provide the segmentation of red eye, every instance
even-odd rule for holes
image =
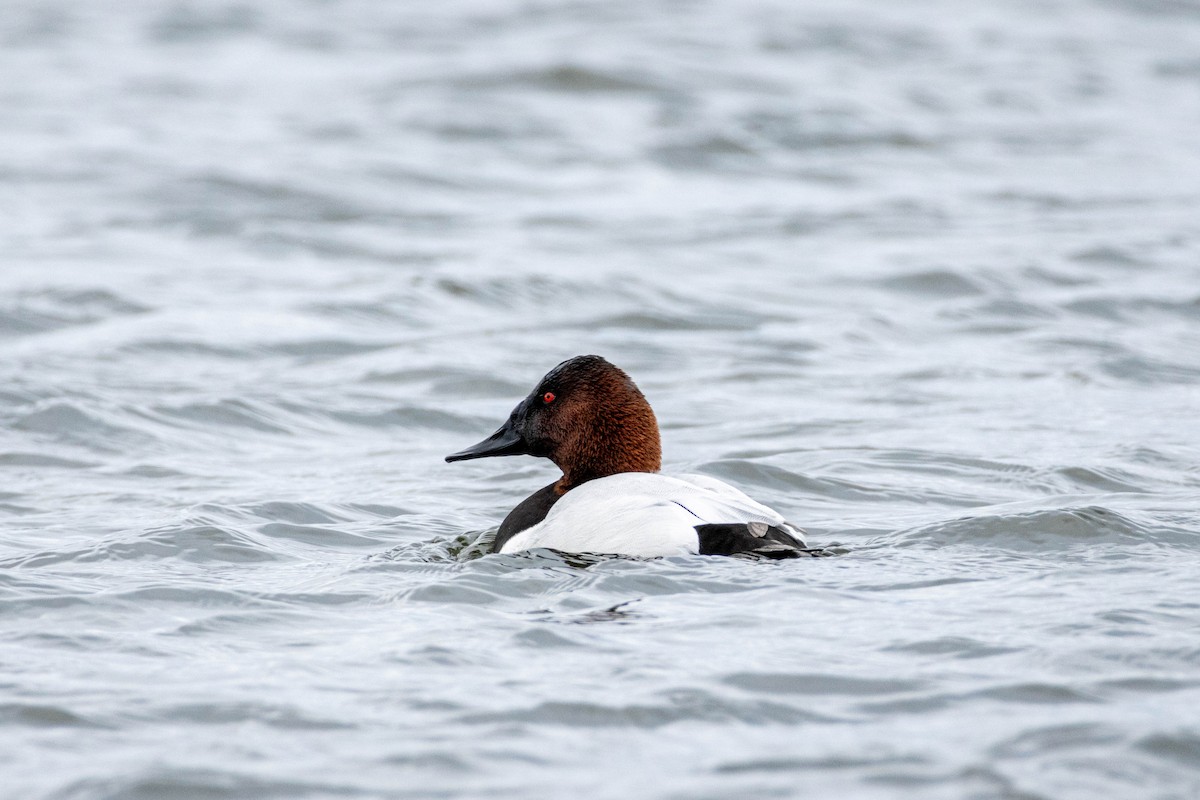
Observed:
[[[552,403],[555,399],[556,395],[551,392],[546,392],[543,396],[543,401],[547,404]]]

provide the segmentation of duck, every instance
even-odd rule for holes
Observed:
[[[582,355],[567,359],[550,370],[512,411],[503,425],[485,440],[445,457],[447,463],[490,457],[525,455],[549,459],[563,472],[560,478],[521,501],[501,522],[492,546],[495,553],[512,554],[543,548],[565,553],[652,558],[693,555],[714,555],[774,559],[794,558],[821,554],[807,547],[804,531],[734,487],[709,475],[689,474],[674,476],[661,473],[661,443],[657,419],[645,396],[625,372],[599,355]]]

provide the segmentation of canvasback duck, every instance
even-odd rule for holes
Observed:
[[[562,552],[654,557],[690,554],[717,555],[749,554],[777,559],[819,554],[805,548],[804,532],[788,523],[781,515],[720,480],[703,475],[661,476],[661,449],[657,420],[647,400],[626,373],[598,355],[583,355],[565,361],[547,373],[496,432],[478,444],[446,457],[447,462],[496,456],[529,455],[548,458],[563,471],[562,478],[530,495],[510,512],[499,527],[493,551],[508,554],[544,547]]]

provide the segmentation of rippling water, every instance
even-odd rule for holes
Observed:
[[[0,756],[4,798],[508,797],[1195,798],[1200,792],[1200,5],[1192,0],[835,2],[407,1],[97,3],[11,0],[0,25]],[[631,372],[658,410],[669,469],[717,475],[782,511],[841,557],[775,564],[702,557],[644,562],[480,555],[504,512],[555,473],[531,458],[444,465],[441,457],[488,434],[549,365],[595,351]]]

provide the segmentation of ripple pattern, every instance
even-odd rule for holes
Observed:
[[[893,7],[859,0],[432,2],[109,2],[10,0],[0,18],[0,647],[0,796],[52,800],[124,798],[727,798],[731,797],[1191,799],[1200,795],[1200,601],[1195,600],[1200,554],[1200,143],[1200,5],[1191,0],[918,1]],[[550,364],[590,351],[604,354],[636,377],[661,420],[668,469],[713,474],[782,511],[833,557],[792,562],[486,554],[500,518],[554,471],[528,458],[446,465],[441,458],[493,428]]]

